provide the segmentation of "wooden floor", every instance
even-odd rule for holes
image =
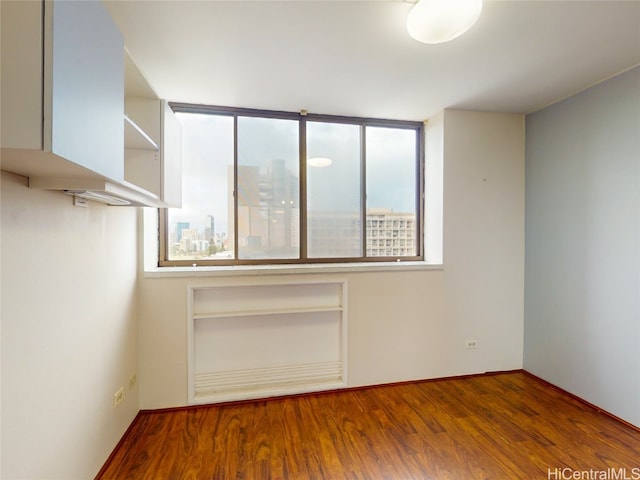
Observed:
[[[166,480],[211,479],[391,479],[396,480],[419,479],[519,479],[604,478],[582,472],[626,472],[627,477],[610,476],[606,478],[640,478],[640,432],[599,412],[522,372],[405,384],[171,411],[141,412],[98,479]]]

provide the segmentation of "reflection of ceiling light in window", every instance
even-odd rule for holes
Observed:
[[[419,0],[411,9],[407,18],[407,29],[411,37],[423,43],[435,44],[449,41],[461,35],[473,26],[478,19],[482,10],[482,0]]]
[[[332,164],[332,160],[328,158],[324,157],[315,157],[308,159],[308,162],[307,162],[309,166],[321,168],[326,167]]]

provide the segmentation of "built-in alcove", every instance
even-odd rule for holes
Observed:
[[[188,287],[189,305],[188,326],[189,404],[197,404],[317,391],[344,387],[346,383],[347,281],[318,281],[305,283],[273,283],[265,284]]]

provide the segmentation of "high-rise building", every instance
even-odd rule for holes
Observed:
[[[184,230],[186,230],[190,228],[190,223],[188,222],[177,222],[176,231],[176,242],[180,242],[182,238],[182,234]]]
[[[276,249],[280,254],[296,256],[299,246],[299,235],[298,214],[299,202],[298,179],[286,166],[284,160],[273,159],[263,173],[257,166],[238,166],[237,218],[240,252],[240,256],[254,257],[267,256]],[[233,232],[228,232],[231,241]],[[233,205],[233,198],[230,198],[230,205]],[[230,176],[230,183],[234,177]]]
[[[359,212],[314,212],[309,214],[307,227],[308,235],[308,251],[310,256],[316,258],[350,256],[362,256],[362,229]],[[390,209],[372,209],[367,212],[366,225],[366,256],[404,257],[417,255],[416,230],[416,224],[415,213],[397,213]]]
[[[247,256],[255,252],[265,252],[277,249],[294,252],[299,248],[299,196],[297,179],[284,165],[284,161],[274,160],[263,174],[258,167],[244,166],[239,168],[238,185],[238,230],[240,237],[240,247]],[[417,244],[417,222],[415,213],[394,212],[390,207],[367,210],[365,230],[363,230],[361,214],[357,212],[341,212],[335,211],[309,212],[307,218],[307,251],[310,258],[369,257],[381,256],[388,257],[412,257],[418,255]],[[363,234],[366,234],[366,255],[363,251]]]
[[[367,233],[367,256],[387,256],[394,257],[413,256],[417,255],[416,230],[417,227],[415,214],[411,213],[397,213],[390,209],[372,209],[367,212],[367,221],[366,225]]]

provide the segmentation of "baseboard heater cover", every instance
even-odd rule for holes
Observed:
[[[282,391],[293,392],[298,386],[301,392],[319,388],[334,388],[345,387],[342,378],[342,362],[330,362],[321,364],[307,365],[297,365],[257,369],[229,372],[196,374],[195,383],[195,397],[207,399],[213,396],[228,399],[236,397],[244,398],[249,394],[259,395],[271,391]]]

